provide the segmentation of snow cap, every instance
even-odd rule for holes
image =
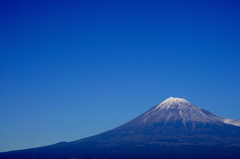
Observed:
[[[162,102],[162,104],[165,103],[179,103],[179,102],[183,103],[188,102],[188,101],[182,98],[172,97],[170,97],[168,98]]]

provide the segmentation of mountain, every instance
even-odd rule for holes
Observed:
[[[131,120],[131,125],[147,125],[147,126],[151,125],[155,123],[159,123],[164,122],[164,124],[171,122],[181,121],[182,123],[185,127],[187,130],[186,123],[192,123],[192,129],[194,129],[195,123],[197,124],[202,123],[207,124],[217,124],[222,125],[223,123],[238,126],[240,126],[240,121],[239,121],[235,119],[229,119],[221,117],[210,112],[206,110],[200,108],[192,104],[186,100],[182,98],[176,98],[170,97],[161,103],[151,109],[142,115],[132,121]]]
[[[151,159],[160,158],[220,158],[224,159],[231,158],[240,158],[240,121],[233,119],[229,119],[221,117],[206,110],[200,108],[194,105],[182,98],[176,98],[170,97],[161,103],[155,106],[146,112],[134,119],[116,128],[100,134],[71,142],[63,142],[48,146],[23,150],[0,153],[0,159],[29,159],[51,159],[84,158],[96,158],[94,159],[113,158],[117,159],[124,158],[153,158]]]

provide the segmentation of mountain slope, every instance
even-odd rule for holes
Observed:
[[[37,158],[41,159],[64,158],[115,158],[115,159],[122,158],[200,158],[239,158],[240,154],[240,132],[239,121],[234,119],[227,119],[214,114],[206,110],[200,108],[181,98],[175,98],[171,97],[167,99],[131,121],[116,128],[100,134],[71,142],[64,142],[57,144],[38,148],[2,153],[0,153],[0,159],[8,159],[12,158],[19,159]]]
[[[111,144],[119,144],[125,142],[136,142],[153,143],[157,143],[161,145],[220,145],[218,144],[227,145],[240,145],[240,127],[225,122],[226,120],[230,120],[232,119],[227,119],[214,114],[206,110],[200,108],[181,98],[176,98],[170,97],[161,103],[152,108],[148,111],[138,117],[123,125],[107,132],[85,139],[78,141],[96,141],[103,142]]]
[[[176,98],[170,97],[161,103],[151,109],[137,118],[132,125],[150,125],[154,123],[164,122],[165,123],[169,122],[174,121],[174,122],[180,120],[186,126],[186,122],[190,122],[195,123],[202,123],[206,124],[207,123],[211,124],[215,123],[220,125],[224,123],[227,124],[235,125],[236,126],[240,126],[240,121],[239,121],[232,119],[227,119],[214,114],[206,110],[200,108],[192,104],[186,100],[181,98]]]

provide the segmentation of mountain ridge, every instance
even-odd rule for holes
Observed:
[[[120,126],[105,132],[85,138],[70,142],[63,142],[56,144],[42,147],[16,151],[0,153],[0,159],[32,159],[33,157],[36,159],[50,159],[89,158],[96,158],[100,159],[107,158],[123,159],[152,158],[197,158],[220,158],[225,159],[236,158],[240,156],[240,127],[227,123],[225,121],[238,123],[238,120],[224,118],[196,106],[184,99],[170,97],[134,119]]]
[[[143,124],[150,125],[154,123],[162,122],[162,120],[165,124],[166,122],[171,121],[182,120],[184,126],[187,121],[205,123],[210,123],[223,124],[228,124],[236,126],[240,126],[240,121],[239,121],[235,119],[229,119],[219,116],[199,107],[196,106],[186,100],[182,98],[176,98],[170,97],[159,104],[153,107],[149,110],[141,115],[130,121],[131,122],[134,120],[138,119],[138,121],[133,124],[138,124],[142,125]]]

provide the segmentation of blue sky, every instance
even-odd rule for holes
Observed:
[[[0,1],[0,141],[0,152],[42,146],[52,144],[62,141],[71,141],[100,133],[118,126],[134,118],[169,97],[183,97],[195,105],[227,118],[235,118],[240,119],[240,2],[231,0],[225,1],[218,0],[188,1],[173,1],[169,0],[155,1],[123,1],[97,1],[93,0],[69,1],[54,0],[50,1]]]

